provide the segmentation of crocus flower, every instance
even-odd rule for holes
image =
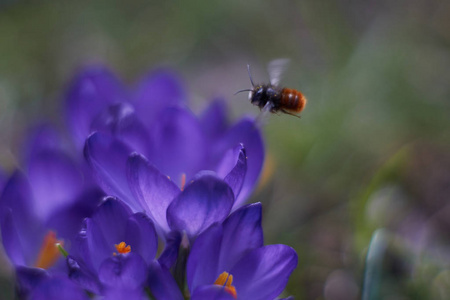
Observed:
[[[67,258],[69,269],[70,278],[76,282],[85,289],[93,293],[105,295],[109,297],[115,293],[124,293],[128,292],[139,296],[147,282],[148,270],[156,268],[155,265],[159,266],[162,272],[169,272],[155,260],[158,244],[158,239],[152,221],[143,213],[132,213],[130,209],[120,201],[114,198],[108,197],[98,208],[91,218],[87,218],[75,244],[75,249]]]
[[[222,224],[214,224],[197,238],[192,247],[187,264],[187,283],[193,300],[210,299],[235,299],[270,300],[274,299],[283,291],[290,275],[297,265],[297,255],[293,249],[285,245],[273,245],[263,246],[263,234],[261,226],[261,204],[257,203],[245,206],[231,214]]]
[[[65,271],[64,262],[60,257],[59,252],[55,246],[57,242],[64,243],[70,248],[71,240],[79,230],[82,220],[91,214],[102,196],[102,192],[97,188],[85,187],[81,174],[76,164],[62,151],[56,147],[50,147],[47,139],[40,138],[46,135],[39,135],[29,141],[28,145],[32,145],[25,156],[26,163],[25,172],[18,170],[13,173],[7,182],[0,197],[0,223],[3,245],[6,253],[16,269],[19,292],[25,294],[42,279],[48,277],[47,270],[52,273]]]
[[[186,94],[178,78],[168,71],[160,70],[151,73],[144,77],[134,92],[126,92],[118,79],[106,69],[101,67],[93,67],[85,70],[76,77],[68,93],[66,104],[67,119],[74,135],[75,142],[79,145],[94,131],[99,135],[91,135],[86,143],[85,153],[99,183],[106,192],[123,200],[135,211],[139,211],[140,207],[134,205],[131,192],[127,184],[125,166],[128,156],[134,151],[144,156],[163,174],[169,177],[181,188],[201,170],[211,170],[223,176],[227,174],[225,169],[221,168],[224,156],[240,144],[244,145],[248,159],[245,179],[235,194],[234,209],[240,207],[253,189],[261,171],[264,155],[262,138],[252,119],[248,118],[243,119],[231,127],[227,123],[224,104],[219,101],[213,102],[199,118],[186,108]],[[110,140],[100,136],[108,135]]]
[[[65,102],[66,116],[74,147],[62,142],[51,128],[41,128],[28,141],[23,161],[23,171],[15,171],[6,184],[0,198],[0,225],[5,250],[16,269],[20,296],[37,300],[71,296],[75,299],[85,300],[88,291],[96,299],[113,300],[118,299],[139,300],[151,298],[156,300],[211,299],[275,299],[283,290],[289,276],[297,263],[297,256],[294,250],[284,245],[264,245],[261,224],[261,207],[259,203],[242,207],[259,178],[264,156],[263,141],[259,130],[251,118],[245,118],[232,125],[228,125],[223,101],[215,101],[198,117],[187,108],[187,96],[179,79],[169,71],[160,70],[147,74],[131,92],[105,67],[92,67],[81,72],[70,86]],[[53,245],[63,243],[64,260]],[[164,249],[158,254],[158,237],[164,242]]]
[[[158,171],[159,170],[139,154],[133,154],[128,158],[127,167],[127,177],[130,189],[134,195],[134,199],[138,199],[141,206],[155,221],[163,232],[167,233],[171,230],[184,232],[192,239],[212,224],[216,222],[222,222],[230,213],[234,203],[233,187],[237,189],[241,186],[245,175],[246,163],[245,152],[240,145],[235,151],[239,157],[236,162],[232,161],[235,165],[228,166],[229,172],[224,178],[219,178],[216,173],[208,172],[200,173],[181,190],[169,179]]]

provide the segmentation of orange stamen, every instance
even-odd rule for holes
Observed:
[[[36,259],[35,267],[40,268],[47,269],[54,265],[56,261],[57,261],[61,254],[56,244],[58,243],[63,246],[63,241],[56,240],[56,233],[50,230],[45,236],[39,252],[37,260]]]
[[[120,242],[119,244],[115,244],[115,247],[118,253],[121,254],[125,254],[131,252],[131,246],[126,244],[125,242]],[[115,256],[115,253],[114,254]]]
[[[180,190],[183,191],[186,183],[186,175],[184,172],[181,176],[181,186]]]
[[[237,300],[237,292],[235,287],[233,285],[232,287],[233,276],[227,272],[222,272],[217,279],[214,284],[216,285],[223,286],[226,292],[227,292],[233,296],[235,300],[236,298]]]

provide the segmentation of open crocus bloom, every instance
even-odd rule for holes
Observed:
[[[263,246],[263,234],[261,226],[261,207],[260,202],[243,207],[232,214],[221,224],[215,224],[200,235],[194,243],[187,264],[187,283],[192,296],[192,300],[211,299],[246,299],[263,300],[275,299],[283,290],[291,273],[297,265],[297,255],[293,249],[285,245],[273,245]]]
[[[167,234],[170,230],[185,231],[189,237],[194,237],[215,222],[221,222],[228,216],[235,204],[235,193],[239,193],[244,183],[247,167],[246,153],[242,145],[238,145],[229,151],[222,160],[219,172],[200,172],[187,183],[180,188],[168,177],[163,174],[142,155],[135,153],[129,154],[130,148],[119,140],[108,135],[100,133],[94,133],[86,140],[85,155],[101,185],[109,193],[122,199],[135,211],[144,211],[156,224],[160,232]]]
[[[251,118],[245,118],[230,127],[227,122],[224,104],[220,101],[214,101],[198,118],[186,107],[187,99],[186,94],[178,78],[169,71],[160,70],[147,74],[134,92],[127,92],[118,79],[109,71],[102,67],[87,68],[77,76],[68,93],[66,104],[67,119],[76,144],[81,147],[87,137],[85,154],[100,185],[106,192],[123,200],[135,211],[139,211],[139,207],[133,206],[132,194],[127,186],[125,164],[129,155],[134,152],[141,154],[163,174],[171,178],[179,188],[189,181],[201,170],[211,170],[223,177],[227,175],[227,169],[223,162],[224,156],[241,144],[246,148],[247,170],[241,186],[235,192],[234,210],[243,204],[253,189],[260,174],[264,158],[264,151],[261,133]],[[235,155],[229,159],[237,159]]]
[[[103,294],[105,289],[118,288],[132,291],[142,289],[146,280],[148,265],[155,259],[158,241],[153,223],[148,217],[141,213],[132,213],[129,208],[118,200],[113,198],[107,198],[98,208],[91,218],[87,218],[74,246],[74,250],[67,258],[70,271],[70,277],[84,288],[96,293]]]

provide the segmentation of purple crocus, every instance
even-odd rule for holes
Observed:
[[[222,222],[230,213],[234,203],[234,196],[233,189],[241,186],[245,175],[246,163],[245,152],[240,145],[234,152],[238,157],[237,161],[230,160],[227,175],[223,178],[212,172],[201,172],[181,190],[174,183],[143,157],[138,154],[134,154],[129,157],[127,163],[127,178],[134,197],[157,224],[162,231],[167,234],[171,230],[185,232],[191,239],[216,222]]]
[[[271,300],[276,298],[283,290],[291,273],[297,265],[297,255],[293,249],[285,245],[273,245],[263,246],[263,234],[261,226],[261,204],[257,203],[242,207],[229,216],[222,224],[215,224],[202,233],[193,244],[187,264],[187,283],[193,300],[210,299],[236,299]]]
[[[170,71],[160,69],[146,75],[131,92],[105,67],[92,67],[81,71],[69,87],[65,103],[66,118],[71,136],[71,143],[63,142],[52,127],[39,127],[28,141],[23,156],[24,169],[15,171],[6,183],[0,198],[0,225],[5,250],[16,269],[20,297],[39,300],[71,295],[75,299],[85,300],[87,291],[99,299],[111,300],[120,299],[138,300],[151,298],[159,300],[240,299],[273,300],[280,294],[297,263],[297,255],[293,249],[284,245],[264,245],[261,224],[261,207],[260,203],[243,206],[256,184],[263,164],[264,152],[262,136],[253,119],[245,118],[232,125],[227,122],[224,101],[216,100],[198,117],[187,108],[187,96],[179,78]],[[59,241],[63,242],[65,261],[54,246]],[[162,250],[158,251],[159,240],[163,242]]]
[[[75,249],[67,258],[69,269],[69,277],[85,289],[94,293],[110,296],[115,293],[127,293],[134,294],[139,296],[147,283],[148,270],[154,270],[164,275],[168,273],[164,265],[155,260],[158,244],[158,239],[152,222],[144,213],[132,213],[130,209],[119,200],[109,197],[100,205],[91,218],[87,218],[75,244]],[[170,272],[168,277],[163,277],[166,279],[171,278]],[[177,287],[174,281],[173,285]]]
[[[241,206],[254,188],[260,173],[264,157],[264,152],[261,134],[251,118],[246,118],[231,126],[227,123],[225,109],[222,101],[214,101],[201,116],[197,117],[186,108],[187,98],[179,79],[168,70],[158,70],[150,73],[144,77],[133,92],[127,92],[116,77],[106,69],[101,67],[92,67],[81,72],[72,84],[67,97],[66,105],[67,119],[74,135],[75,143],[81,145],[87,137],[85,152],[86,156],[99,183],[106,192],[123,200],[135,211],[140,211],[141,207],[136,205],[126,179],[126,161],[131,153],[136,152],[142,155],[149,161],[163,174],[170,177],[180,189],[202,170],[211,170],[223,177],[230,171],[223,167],[223,157],[242,143],[248,156],[246,173],[242,185],[233,190],[235,199],[233,206],[233,210]],[[233,156],[229,159],[238,160],[237,156]]]
[[[49,273],[65,272],[64,264],[55,245],[56,242],[64,243],[70,248],[71,241],[79,230],[82,220],[91,214],[102,196],[101,190],[84,184],[82,175],[78,167],[65,152],[54,145],[48,135],[39,130],[40,134],[34,135],[28,141],[28,147],[24,158],[26,162],[25,171],[16,170],[10,177],[6,183],[0,198],[0,223],[3,245],[6,253],[16,269],[19,294],[25,294],[42,279],[48,277]]]

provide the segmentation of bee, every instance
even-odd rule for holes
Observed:
[[[274,113],[280,112],[298,117],[300,117],[298,114],[303,110],[307,102],[307,100],[301,92],[297,90],[283,87],[279,87],[279,82],[282,74],[285,70],[289,61],[286,59],[278,59],[269,63],[268,68],[270,79],[270,83],[266,84],[254,84],[251,74],[250,65],[247,65],[248,74],[252,85],[252,89],[245,89],[239,91],[235,94],[246,91],[249,91],[249,99],[251,103],[259,107],[263,113],[269,112]]]

